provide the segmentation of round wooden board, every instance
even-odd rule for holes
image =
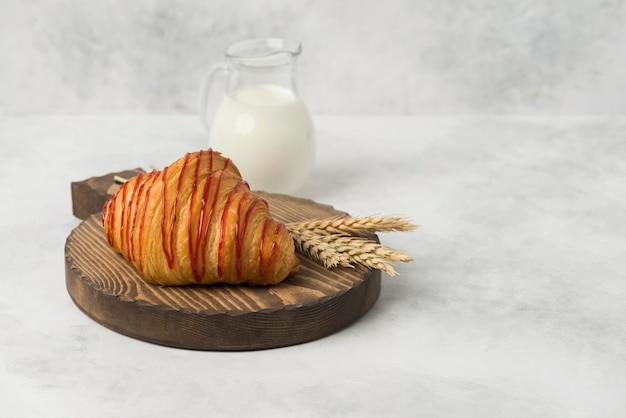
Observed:
[[[67,239],[65,249],[66,281],[67,290],[76,305],[95,321],[117,332],[142,340],[168,346],[202,350],[243,351],[280,347],[311,341],[328,335],[352,323],[368,311],[376,301],[380,292],[381,272],[362,267],[327,269],[305,257],[299,256],[301,264],[299,273],[278,285],[265,287],[219,285],[205,286],[160,287],[144,282],[130,263],[111,249],[105,239],[99,216],[94,214],[73,230]],[[284,195],[260,193],[268,202],[272,216],[283,222],[288,222],[326,217],[344,213],[326,205]]]

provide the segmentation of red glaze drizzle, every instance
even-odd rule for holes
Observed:
[[[208,171],[208,175],[200,192],[199,188],[200,178],[199,178],[202,161],[202,150],[200,152],[193,178],[193,182],[189,210],[189,239],[188,241],[192,271],[196,283],[201,283],[206,273],[209,237],[209,231],[214,218],[216,214],[216,207],[218,202],[224,176],[231,160],[227,159],[224,164],[224,167],[219,172],[216,179],[213,166],[214,162],[213,156],[213,152],[209,150]],[[201,199],[199,204],[195,202],[199,198]],[[194,222],[197,218],[197,224],[194,228]],[[197,205],[199,209],[195,211]]]
[[[192,270],[195,278],[197,270],[198,257],[197,246],[194,249],[194,244],[196,241],[193,236],[194,232],[193,223],[194,218],[193,211],[195,204],[197,187],[198,185],[200,165],[202,161],[203,151],[199,151],[196,166],[194,172],[190,200],[189,212],[188,227],[188,243],[191,260]]]
[[[134,241],[135,224],[136,225],[139,212],[139,206],[145,185],[144,174],[140,173],[137,178],[133,188],[133,191],[131,195],[131,200],[134,205],[134,209],[132,212],[132,217],[129,217],[127,224],[127,234],[129,253],[129,260],[134,263],[137,259],[135,254]]]
[[[117,198],[118,194],[116,192],[106,203],[103,210],[102,215],[102,220],[103,226],[106,220],[107,234],[107,240],[109,245],[113,246],[113,231],[115,216],[114,217],[115,207],[115,202]]]
[[[127,192],[129,188],[128,184],[125,184],[122,188],[122,200],[121,204],[120,223],[120,246],[123,246],[125,241],[124,235],[125,227],[125,221],[127,209]]]
[[[183,162],[177,183],[176,194],[173,205],[171,220],[171,223],[169,231],[169,245],[173,255],[175,255],[175,242],[174,238],[175,234],[175,225],[177,218],[177,214],[179,198],[184,178],[185,172],[187,168],[190,157],[190,153],[187,153]],[[173,256],[171,264],[169,264],[170,269],[174,269],[174,261],[175,257]]]
[[[243,254],[243,244],[249,223],[251,214],[253,213],[255,207],[261,202],[266,203],[262,198],[258,197],[252,201],[248,207],[244,216],[243,225],[240,227],[241,214],[243,210],[243,204],[246,200],[248,193],[245,193],[243,197],[240,200],[238,210],[238,218],[236,226],[236,269],[237,279],[240,280],[241,278]]]
[[[146,189],[145,196],[143,202],[142,212],[140,221],[139,230],[139,258],[138,263],[140,272],[143,271],[143,253],[145,237],[145,222],[147,207],[149,200],[151,188],[155,181],[157,177],[155,170],[149,174],[149,178],[146,182]]]
[[[268,257],[265,256],[265,243],[267,236],[268,230],[273,220],[272,218],[267,218],[264,223],[260,244],[259,251],[260,256],[259,265],[259,273],[263,276],[267,274],[271,269],[277,254],[277,244],[276,240],[272,241]],[[275,236],[281,233],[282,229],[284,228],[284,224],[278,223],[274,231]]]
[[[223,277],[223,270],[224,246],[226,227],[226,222],[228,214],[233,197],[236,195],[241,187],[244,186],[248,187],[248,184],[242,180],[230,191],[225,202],[220,222],[220,236],[218,249],[217,272],[218,277]],[[245,192],[243,197],[245,196]]]
[[[161,223],[162,247],[167,259],[168,266],[171,270],[175,268],[175,226],[178,216],[178,208],[179,196],[190,157],[190,153],[186,153],[180,173],[178,178],[175,196],[172,205],[168,199],[166,178],[169,167],[165,167],[162,172],[162,216]]]
[[[134,245],[135,225],[139,216],[139,205],[144,187],[144,178],[143,180],[144,173],[140,173],[135,182],[130,197],[130,209],[126,221],[126,236],[127,240],[126,243],[130,261],[134,262],[136,259],[134,252]]]
[[[166,232],[169,228],[167,228],[168,216],[168,209],[169,205],[167,199],[167,184],[166,184],[168,169],[170,167],[165,167],[162,171],[161,176],[162,192],[161,199],[162,207],[161,230],[162,244],[163,250],[165,254],[169,269],[174,269],[174,254],[173,250],[170,245],[171,241],[172,240],[168,239],[170,234]]]
[[[205,182],[202,195],[196,239],[196,252],[192,258],[193,260],[192,267],[194,278],[197,283],[201,283],[206,271],[206,257],[208,238],[208,231],[214,215],[215,207],[222,181],[223,171],[220,174],[214,195],[213,201],[210,207],[209,215],[206,214],[207,204],[210,197],[213,184],[214,175],[213,170],[213,155],[211,151],[209,155],[209,174]]]

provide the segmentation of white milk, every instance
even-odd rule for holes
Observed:
[[[310,115],[303,102],[288,89],[279,86],[267,84],[241,86],[225,96],[216,114],[211,128],[210,139],[211,148],[222,153],[226,157],[231,158],[240,171],[244,180],[248,181],[252,190],[264,190],[270,192],[291,194],[300,189],[310,175],[313,166],[315,151],[313,126]]]

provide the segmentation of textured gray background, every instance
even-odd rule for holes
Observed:
[[[305,49],[300,62],[300,85],[302,94],[313,114],[624,114],[626,110],[626,5],[620,0],[478,0],[294,1],[260,0],[255,1],[75,0],[0,1],[0,114],[46,113],[195,113],[198,86],[210,65],[220,60],[223,48],[239,39],[277,35],[302,40]]]

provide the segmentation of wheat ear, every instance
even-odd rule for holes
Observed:
[[[408,262],[413,261],[412,257],[404,253],[385,246],[363,235],[379,232],[396,231],[409,231],[417,227],[404,218],[384,217],[376,217],[354,218],[347,216],[340,216],[326,219],[287,223],[286,226],[294,240],[296,247],[300,252],[321,263],[327,268],[332,268],[337,266],[352,267],[356,264],[362,265],[369,268],[381,270],[394,277],[397,273],[392,265],[393,262]]]
[[[400,231],[410,231],[416,229],[417,225],[402,217],[392,217],[388,216],[380,217],[373,216],[361,217],[353,217],[345,215],[323,219],[289,223],[294,228],[318,231],[323,231],[327,233],[342,233],[352,235],[361,235],[369,233]]]

